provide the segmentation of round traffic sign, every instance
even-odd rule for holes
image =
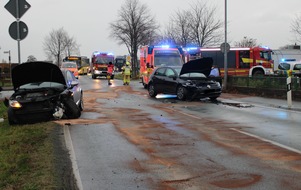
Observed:
[[[16,40],[22,40],[27,36],[28,32],[28,28],[26,24],[24,22],[20,21],[16,21],[12,23],[9,28],[9,33],[12,38]],[[19,24],[19,28],[18,27]],[[17,30],[19,29],[19,31]],[[19,32],[19,36],[18,35]]]
[[[226,50],[227,54],[230,50],[230,45],[228,43],[224,44],[226,43],[222,43],[220,46],[221,51],[223,54]]]

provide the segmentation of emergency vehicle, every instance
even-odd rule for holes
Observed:
[[[78,74],[80,75],[84,75],[88,74],[89,68],[90,67],[89,64],[89,58],[88,58],[85,56],[68,56],[63,59],[63,62],[70,62],[68,61],[75,62],[77,64],[78,70]]]
[[[270,48],[259,46],[261,47],[245,48],[231,48],[227,55],[227,68],[229,76],[245,76],[272,75],[274,74],[273,69],[273,64],[274,62],[271,57],[272,51]],[[223,77],[224,73],[224,53],[218,48],[202,48],[198,47],[190,50],[186,47],[185,56],[187,61],[189,61],[189,56],[194,58],[200,55],[202,57],[212,57],[214,61],[213,65],[219,68]]]
[[[92,79],[96,79],[98,76],[102,76],[106,77],[107,75],[108,66],[109,62],[115,63],[114,62],[114,54],[112,53],[104,52],[95,51],[92,55],[90,68],[92,77]]]
[[[179,66],[183,65],[183,62],[182,57],[183,51],[182,47],[178,46],[171,46],[164,45],[160,46],[144,46],[140,48],[140,77],[142,81],[144,88],[147,88],[148,80],[149,82],[149,77],[152,72],[153,69],[157,67],[164,66]]]

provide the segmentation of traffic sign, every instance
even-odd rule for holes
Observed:
[[[225,43],[222,43],[220,46],[221,52],[224,53],[225,53],[226,50],[227,54],[230,50],[230,45],[227,43],[226,42],[226,46],[225,48]]]
[[[5,7],[16,19],[20,19],[24,14],[31,6],[28,2],[25,1],[27,0],[10,0],[5,6]]]
[[[28,32],[28,28],[26,24],[24,22],[20,21],[16,21],[12,23],[9,28],[9,33],[12,38],[16,40],[21,40],[22,40],[27,36]],[[18,30],[18,23],[19,25],[19,32]],[[18,38],[18,31],[19,33],[19,39]]]

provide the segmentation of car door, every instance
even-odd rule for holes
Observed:
[[[176,92],[177,80],[177,76],[176,72],[172,69],[170,68],[166,68],[165,72],[165,76],[166,76],[164,81],[162,85],[162,89],[163,87],[166,91],[166,93],[169,93],[174,94]]]
[[[67,84],[69,88],[71,88],[72,93],[73,91],[73,97],[75,102],[78,103],[80,101],[81,95],[81,89],[78,81],[75,77],[72,72],[68,70],[66,74],[66,79],[68,84]],[[78,84],[76,85],[73,84]]]
[[[155,88],[158,93],[164,93],[165,91],[163,87],[164,85],[165,77],[166,79],[165,72],[166,68],[162,67],[164,68],[159,68],[155,71],[153,76],[152,78],[153,84]]]

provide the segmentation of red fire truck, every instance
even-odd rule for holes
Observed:
[[[181,66],[183,63],[182,57],[183,51],[182,47],[177,46],[173,46],[164,45],[160,46],[144,46],[140,48],[140,77],[142,81],[144,88],[147,88],[148,80],[149,82],[149,77],[153,69],[157,67],[164,66],[170,66],[174,65],[177,66],[177,65]]]
[[[274,61],[273,61],[271,56],[272,54],[272,50],[266,47],[255,47],[251,48],[231,48],[227,55],[227,63],[228,75],[237,76],[244,76],[269,75],[273,75],[273,65]],[[188,56],[188,60],[197,56],[201,55],[201,57],[212,57],[214,61],[213,64],[220,69],[222,77],[224,74],[224,53],[221,52],[220,48],[197,48],[186,48],[185,54],[186,60]]]
[[[110,62],[114,63],[114,57],[113,53],[103,52],[95,51],[92,55],[91,63],[90,68],[92,76],[92,79],[94,79],[99,76],[107,76],[107,67],[109,63]]]

